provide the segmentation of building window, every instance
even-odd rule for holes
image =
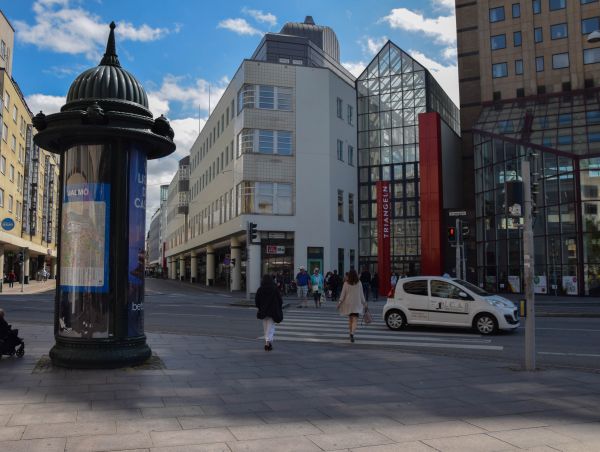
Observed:
[[[343,192],[342,190],[338,190],[337,208],[338,214],[338,221],[344,221],[344,213],[343,209],[344,199]]]
[[[566,7],[566,0],[549,0],[549,7],[550,11],[553,11],[563,9],[567,8]]]
[[[520,47],[522,44],[522,36],[521,31],[517,31],[513,33],[513,42],[515,47]]]
[[[0,172],[3,174],[7,173],[6,172],[6,159],[3,155],[1,158],[0,156]]]
[[[9,195],[8,200],[8,211],[11,212],[12,212],[13,208],[13,196],[11,195]]]
[[[492,23],[502,21],[505,19],[504,9],[503,5],[499,7],[489,9],[489,21]]]
[[[349,145],[348,146],[348,163],[350,166],[354,166],[354,150],[353,146]]]
[[[254,108],[255,100],[255,85],[244,85],[238,93],[238,115],[245,108]]]
[[[353,125],[353,108],[351,105],[347,105],[347,121],[349,125]]]
[[[250,153],[274,154],[283,155],[292,155],[293,151],[292,142],[292,133],[288,131],[279,131],[260,129],[244,129],[238,135],[238,145],[237,158],[243,154]]]
[[[600,47],[598,48],[588,49],[584,49],[584,64],[589,64],[600,63]]]
[[[16,125],[17,122],[18,112],[17,106],[15,105],[13,105],[13,113],[12,115],[13,121]]]
[[[3,122],[2,134],[2,138],[6,143],[8,139],[8,128],[6,124],[4,123]]]
[[[292,111],[292,88],[276,87],[277,101],[277,109],[284,111]]]
[[[292,215],[292,185],[285,183],[259,182],[242,182],[236,188],[238,200],[238,214],[247,214],[252,213],[261,214]]]
[[[15,170],[14,164],[13,166],[11,163],[9,170],[9,180],[12,182],[14,182]]]
[[[259,87],[259,97],[258,108],[265,109],[275,109],[275,86],[261,85]]]
[[[518,18],[521,16],[520,5],[519,3],[514,3],[516,4],[512,4],[512,17],[514,18]]]
[[[591,18],[583,19],[581,23],[582,34],[589,34],[593,32],[593,31],[600,30],[600,17],[593,17]]]
[[[10,96],[8,92],[5,92],[4,101],[5,106],[4,104],[6,110],[9,111],[10,107]]]
[[[552,40],[563,39],[567,37],[568,36],[568,32],[567,23],[563,23],[559,24],[556,24],[551,26],[551,38]]]
[[[338,273],[340,277],[345,274],[344,259],[344,248],[338,248]]]
[[[500,35],[492,36],[490,38],[491,48],[492,52],[494,50],[502,49],[506,48],[506,37],[505,33]]]
[[[506,62],[502,63],[492,64],[492,78],[501,78],[506,77],[508,76],[507,63]]]
[[[518,75],[522,75],[523,73],[523,60],[515,60],[515,74]]]
[[[541,0],[533,0],[532,3],[533,14],[540,14],[541,12]]]
[[[342,113],[343,108],[343,104],[342,99],[338,97],[336,101],[337,113],[337,117],[341,119],[343,118]]]
[[[354,216],[354,195],[350,193],[348,195],[348,221],[351,225],[355,223]]]
[[[569,58],[568,53],[562,53],[560,54],[554,54],[552,58],[552,65],[553,69],[569,68]]]
[[[542,56],[538,57],[537,56],[535,60],[536,68],[536,72],[540,72],[544,71],[544,57]]]
[[[4,190],[2,189],[0,189],[0,207],[4,207]]]
[[[337,156],[338,160],[343,161],[343,141],[338,139],[337,142]]]
[[[543,41],[543,32],[541,27],[538,27],[534,29],[534,41],[535,43],[539,43]]]
[[[580,0],[581,2],[581,4],[587,4],[596,2],[599,0]]]

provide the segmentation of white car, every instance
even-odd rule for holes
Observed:
[[[393,330],[398,330],[407,325],[428,325],[462,327],[471,327],[481,334],[487,335],[495,333],[499,330],[515,330],[520,324],[518,311],[513,302],[500,296],[491,294],[468,282],[453,278],[423,276],[419,277],[404,278],[399,280],[383,308],[383,316],[388,327]]]

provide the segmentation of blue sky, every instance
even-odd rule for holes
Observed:
[[[338,35],[342,63],[357,76],[387,39],[391,39],[430,70],[458,105],[458,78],[456,64],[456,36],[453,0],[359,1],[234,1],[210,2],[194,0],[161,1],[153,0],[0,0],[0,8],[17,31],[14,50],[13,73],[34,113],[41,109],[46,113],[59,110],[72,80],[82,71],[98,63],[104,50],[110,21],[116,21],[117,52],[123,67],[132,72],[146,88],[154,115],[164,114],[172,121],[178,147],[175,156],[149,163],[148,188],[148,212],[150,216],[157,206],[158,185],[169,182],[176,169],[177,159],[187,154],[208,112],[209,85],[212,106],[244,58],[250,57],[265,32],[278,32],[285,22],[302,21],[306,15],[312,15],[317,24],[330,26]]]

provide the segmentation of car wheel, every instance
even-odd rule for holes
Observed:
[[[395,310],[389,310],[385,315],[385,320],[386,324],[390,329],[395,330],[399,330],[403,328],[407,323],[405,315],[401,311]]]
[[[16,352],[16,356],[19,357],[19,358],[24,356],[25,350],[24,352],[24,347],[20,347]]]
[[[498,329],[498,323],[496,319],[492,314],[484,313],[477,316],[474,321],[474,327],[477,331],[479,333],[483,335],[488,335],[496,333]]]

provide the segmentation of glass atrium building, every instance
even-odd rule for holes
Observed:
[[[600,90],[596,88],[509,101],[485,105],[474,129],[478,281],[490,291],[523,292],[522,218],[509,211],[511,184],[521,180],[521,159],[525,152],[535,152],[532,167],[533,176],[539,186],[536,198],[537,212],[534,222],[534,236],[535,292],[541,294],[578,295],[599,296],[600,291]]]
[[[459,154],[458,137],[460,130],[458,109],[428,71],[424,67],[389,40],[356,81],[357,93],[359,172],[359,250],[361,267],[366,264],[373,272],[378,260],[376,181],[390,181],[392,196],[391,270],[403,274],[419,274],[421,270],[421,232],[420,181],[419,114],[436,111],[441,119],[443,141],[453,141],[452,153]],[[443,227],[440,223],[440,234]]]

